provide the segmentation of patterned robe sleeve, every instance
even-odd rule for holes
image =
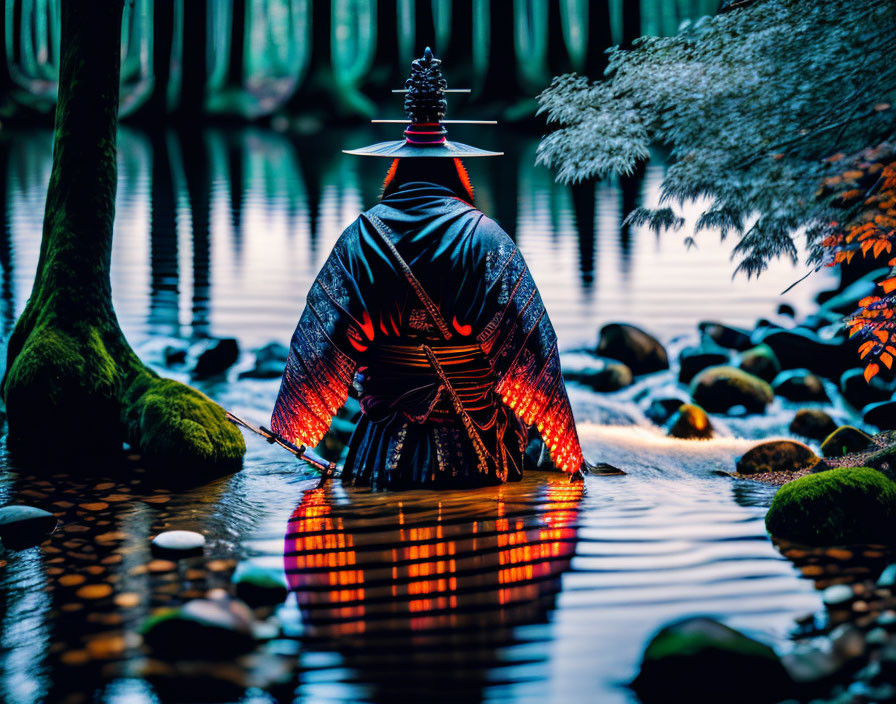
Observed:
[[[486,274],[489,308],[496,311],[478,337],[479,344],[490,361],[498,380],[496,389],[504,402],[528,425],[537,427],[555,465],[570,474],[582,468],[583,458],[573,416],[562,376],[556,335],[533,279],[521,254],[512,241],[492,222],[484,218],[482,225],[492,243],[486,256]]]
[[[365,332],[370,318],[364,315],[364,304],[347,264],[348,241],[357,229],[354,225],[346,231],[337,243],[309,291],[305,307],[291,341],[290,349],[271,423],[272,430],[291,442],[313,447],[319,443],[328,430],[333,416],[345,402],[357,366],[355,355],[364,349]]]

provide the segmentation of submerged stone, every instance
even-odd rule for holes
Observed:
[[[201,379],[208,378],[223,373],[236,362],[239,356],[239,347],[237,341],[231,337],[212,341],[206,349],[200,353],[193,370],[194,377]]]
[[[728,354],[723,350],[717,349],[707,349],[700,347],[687,347],[681,353],[679,359],[680,366],[679,373],[679,382],[687,383],[702,370],[712,366],[725,365],[729,360]]]
[[[833,433],[837,428],[836,422],[826,412],[819,409],[808,409],[804,408],[797,411],[789,427],[790,432],[805,437],[816,440],[823,440]]]
[[[878,403],[870,404],[863,409],[863,420],[866,424],[873,425],[883,430],[891,430],[896,429],[896,401],[891,400]]]
[[[863,468],[840,468],[806,476],[784,485],[775,496],[766,517],[766,529],[774,536],[809,545],[839,545],[859,543],[873,543],[894,544],[896,540],[896,484],[875,469]]]
[[[174,558],[185,557],[202,554],[207,539],[200,533],[184,530],[172,530],[163,532],[154,537],[151,544],[154,553]]]
[[[826,402],[830,399],[820,378],[806,369],[782,371],[772,382],[772,387],[775,394],[792,401],[813,402]]]
[[[631,385],[634,377],[632,371],[623,363],[616,361],[609,361],[602,366],[587,368],[564,373],[564,377],[568,380],[585,385],[598,392],[605,393],[614,392]]]
[[[773,392],[768,383],[739,369],[729,366],[719,366],[706,369],[696,376],[691,385],[691,393],[695,403],[711,413],[723,413],[736,406],[744,406],[750,413],[761,413],[773,399]]]
[[[751,348],[743,352],[740,357],[739,366],[740,369],[757,377],[767,382],[771,382],[781,371],[781,366],[774,353],[767,345],[762,344]]]
[[[223,598],[209,599],[195,599],[178,608],[161,610],[153,614],[142,624],[140,631],[144,641],[156,657],[163,659],[182,659],[197,660],[230,658],[251,651],[255,646],[255,639],[252,633],[253,617],[247,606],[240,601]]]
[[[860,409],[870,404],[889,400],[896,389],[896,385],[887,381],[879,374],[868,381],[864,378],[864,368],[853,368],[844,372],[839,379],[839,389],[844,398],[855,408]]]
[[[777,656],[770,647],[712,619],[695,616],[666,626],[651,640],[644,653],[640,671],[632,686],[644,703],[679,701],[686,702],[777,702],[787,698],[792,682]]]
[[[710,321],[705,321],[698,324],[698,328],[702,336],[711,340],[716,344],[724,348],[742,351],[751,347],[751,338],[748,331],[719,323]]]
[[[664,425],[677,411],[682,405],[688,403],[687,399],[679,398],[662,398],[658,399],[653,399],[645,411],[645,416],[650,420],[657,425]]]
[[[852,426],[839,427],[827,436],[821,444],[822,457],[839,457],[868,449],[874,442],[872,436]]]
[[[645,374],[668,369],[669,365],[667,352],[661,343],[655,338],[641,329],[629,324],[613,323],[601,327],[597,349],[597,354],[618,360],[628,366],[635,375]]]
[[[697,405],[689,404],[683,404],[671,420],[668,435],[680,439],[710,439],[713,435],[713,427],[705,411]]]
[[[881,574],[877,581],[877,585],[881,587],[891,587],[896,586],[896,562],[886,567]]]
[[[39,508],[25,505],[14,505],[0,508],[0,539],[5,547],[13,549],[21,549],[37,544],[54,531],[58,522],[53,514]]]
[[[287,583],[282,569],[272,569],[248,562],[238,564],[231,581],[235,586],[237,596],[251,606],[271,606],[282,603],[286,598],[288,591]]]
[[[839,584],[826,588],[822,594],[822,598],[825,605],[832,607],[838,607],[846,605],[853,601],[855,595],[851,587],[844,584]]]
[[[736,471],[741,474],[746,475],[770,473],[784,471],[794,471],[815,466],[821,461],[809,447],[801,443],[789,440],[774,440],[761,443],[753,447],[738,460],[736,466]]]

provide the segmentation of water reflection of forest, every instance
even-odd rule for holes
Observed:
[[[356,130],[330,129],[308,135],[286,134],[265,128],[196,128],[177,131],[148,131],[122,127],[119,142],[119,180],[112,271],[113,294],[119,318],[129,338],[137,344],[151,337],[236,336],[248,346],[286,338],[293,328],[307,289],[339,235],[360,211],[377,201],[387,163],[343,155],[340,150],[391,136],[388,125]],[[664,166],[658,155],[643,171],[631,177],[569,187],[555,183],[549,170],[535,165],[536,136],[486,127],[454,127],[455,138],[506,152],[501,159],[467,160],[479,207],[502,226],[519,245],[540,288],[564,348],[593,342],[595,329],[603,320],[631,320],[666,336],[692,331],[696,320],[716,316],[735,324],[750,324],[777,306],[777,293],[798,278],[789,264],[772,265],[760,286],[741,278],[731,281],[730,245],[705,232],[697,250],[686,250],[678,233],[660,235],[623,226],[624,215],[639,204],[655,201]],[[52,157],[52,135],[49,130],[5,131],[0,141],[0,326],[7,335],[29,295],[38,257],[44,204]],[[789,295],[797,308],[826,282],[816,276]]]

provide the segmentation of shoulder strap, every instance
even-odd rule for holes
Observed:
[[[406,279],[444,339],[449,340],[453,336],[447,323],[441,315],[437,306],[428,295],[408,265],[398,252],[390,236],[394,232],[378,217],[368,212],[360,216],[366,219],[386,247],[394,262],[402,271]]]

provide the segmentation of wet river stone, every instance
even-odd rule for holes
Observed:
[[[877,585],[881,587],[891,587],[896,586],[896,562],[886,567],[881,574],[877,581]]]
[[[886,380],[879,373],[868,382],[864,377],[864,368],[855,368],[844,371],[839,380],[839,388],[844,398],[854,407],[859,409],[873,403],[877,403],[889,400],[896,390],[896,384]]]
[[[816,440],[823,440],[833,433],[837,428],[836,422],[825,411],[818,409],[810,409],[804,408],[797,411],[789,427],[790,432],[805,437]]]
[[[809,545],[829,546],[862,543],[878,543],[893,544],[896,540],[893,527],[896,522],[896,484],[874,469],[865,468],[839,468],[805,476],[782,486],[775,496],[766,517],[766,529],[774,536]]]
[[[751,347],[751,338],[748,331],[725,325],[721,323],[705,321],[698,324],[698,328],[702,337],[710,340],[717,345],[724,348],[742,351]]]
[[[775,396],[768,383],[754,376],[732,366],[718,366],[706,369],[695,377],[691,385],[691,392],[694,402],[710,413],[723,413],[736,406],[742,406],[752,413],[762,413]]]
[[[199,355],[193,370],[193,376],[198,379],[203,379],[222,374],[237,361],[239,354],[239,347],[235,338],[225,338],[212,341]]]
[[[597,347],[597,354],[620,361],[630,368],[634,375],[639,375],[664,370],[669,368],[668,356],[666,350],[658,340],[646,332],[630,324],[612,323],[601,328]]]
[[[282,603],[286,599],[288,588],[282,569],[273,569],[249,562],[238,564],[232,579],[238,597],[251,606],[271,606]]]
[[[654,637],[645,650],[640,671],[632,686],[644,704],[675,701],[708,703],[727,702],[777,702],[787,698],[792,683],[776,654],[769,647],[709,618],[693,617],[668,625]]]
[[[821,379],[811,372],[805,369],[783,371],[772,381],[772,387],[775,394],[792,401],[811,402],[828,402],[829,398]]]
[[[896,401],[891,400],[878,403],[871,404],[863,409],[863,421],[867,424],[876,426],[883,430],[889,430],[896,429]]]
[[[719,348],[688,347],[683,350],[679,357],[680,366],[679,375],[679,382],[688,383],[702,370],[712,366],[725,365],[729,360],[728,354],[723,350]]]
[[[680,439],[710,439],[713,435],[713,427],[705,411],[698,406],[691,404],[682,404],[671,420],[668,435]]]
[[[844,455],[862,451],[868,449],[873,443],[873,437],[857,428],[848,425],[839,427],[824,439],[821,445],[822,457],[840,457]]]
[[[783,369],[796,369],[805,368],[821,376],[829,378],[839,378],[843,371],[855,365],[855,351],[853,346],[841,344],[841,340],[824,340],[808,330],[792,330],[770,329],[761,335],[757,341],[765,344],[773,350]]]
[[[201,534],[196,532],[183,530],[173,530],[160,533],[152,539],[152,549],[154,553],[168,557],[185,557],[202,554],[206,541],[205,537]]]
[[[53,514],[35,507],[24,505],[8,506],[0,508],[0,539],[7,548],[19,549],[39,543],[46,536],[53,532],[57,524],[57,519]]]
[[[617,391],[631,385],[633,381],[633,372],[624,364],[617,361],[609,361],[601,366],[587,368],[564,373],[565,379],[585,385],[598,392],[604,393]]]
[[[251,651],[256,646],[252,630],[254,619],[248,607],[241,601],[224,598],[209,599],[195,599],[178,608],[161,610],[150,616],[139,629],[144,641],[156,657],[163,659],[181,659],[198,660],[227,658]]]
[[[677,411],[682,405],[688,403],[687,399],[674,397],[672,398],[665,398],[653,399],[645,411],[645,416],[657,425],[664,425]]]
[[[821,461],[808,446],[794,441],[784,440],[776,440],[762,443],[752,448],[737,461],[736,470],[739,474],[748,475],[770,473],[782,471],[793,471],[817,465]]]
[[[827,606],[836,608],[845,606],[852,602],[855,596],[851,587],[844,584],[840,584],[831,586],[824,590],[822,597],[823,601]]]
[[[781,366],[771,348],[766,345],[759,345],[749,349],[742,353],[738,365],[740,369],[757,377],[765,381],[770,382],[781,372]]]

